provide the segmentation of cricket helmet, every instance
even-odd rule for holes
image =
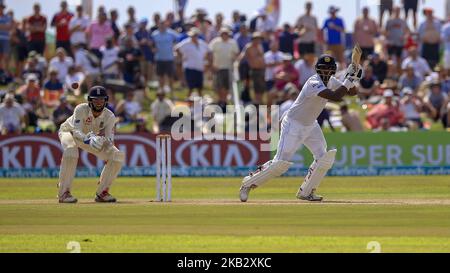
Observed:
[[[315,67],[317,73],[325,84],[328,84],[329,79],[336,73],[337,67],[335,59],[331,55],[327,54],[324,54],[319,57]]]
[[[103,111],[103,109],[107,106],[108,102],[108,96],[105,88],[101,86],[94,86],[90,88],[88,96],[88,104],[92,111],[99,112]],[[103,98],[105,101],[102,107],[96,107],[93,103],[93,99],[97,99],[99,98]]]

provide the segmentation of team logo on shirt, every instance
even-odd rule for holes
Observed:
[[[85,121],[86,126],[87,125],[91,124],[92,120],[92,117],[88,117]]]
[[[75,124],[79,124],[80,122],[80,120],[75,120]]]

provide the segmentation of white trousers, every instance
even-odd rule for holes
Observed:
[[[314,124],[307,126],[302,125],[295,120],[291,120],[285,116],[282,121],[281,126],[281,132],[276,155],[275,154],[274,160],[291,161],[294,155],[303,144],[306,146],[313,155],[315,160],[319,159],[326,153],[327,145],[322,131],[317,121]]]
[[[63,149],[63,157],[61,163],[59,179],[59,191],[58,195],[61,197],[65,192],[70,191],[75,174],[79,156],[78,147],[88,152],[93,154],[102,160],[107,161],[100,177],[99,186],[97,190],[97,194],[100,194],[105,191],[108,191],[111,185],[119,173],[125,157],[124,153],[119,151],[115,146],[106,147],[100,151],[95,150],[88,145],[78,140],[74,139],[70,132],[60,132],[58,133]]]

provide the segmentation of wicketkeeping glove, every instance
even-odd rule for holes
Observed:
[[[83,142],[88,145],[95,150],[99,151],[102,150],[105,140],[103,137],[95,135],[94,133],[90,132],[89,132]]]

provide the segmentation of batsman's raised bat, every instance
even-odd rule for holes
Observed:
[[[360,62],[362,55],[362,50],[359,45],[360,44],[356,44],[353,49],[352,54],[352,63],[356,65],[356,68],[360,63]]]

